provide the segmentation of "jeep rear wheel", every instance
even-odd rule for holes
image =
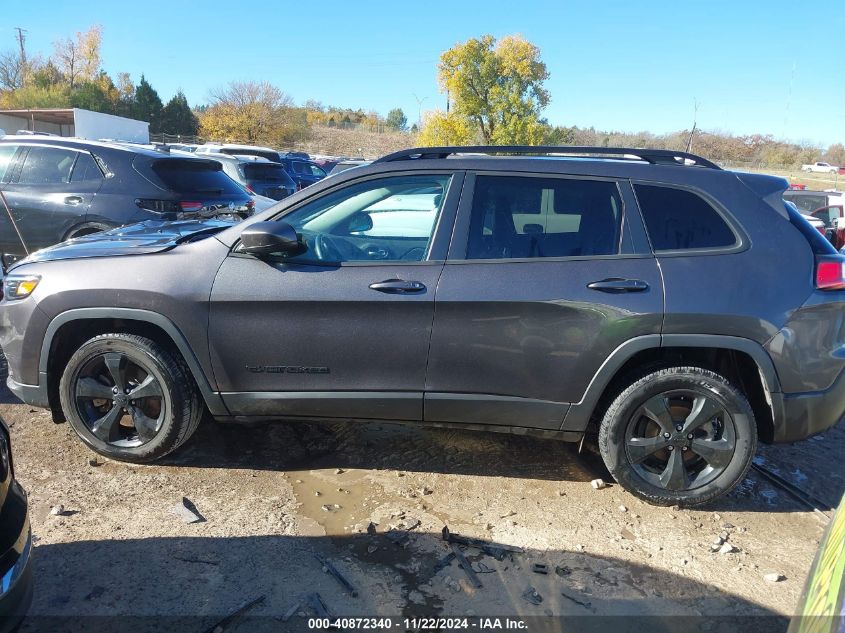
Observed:
[[[72,428],[90,448],[109,458],[132,462],[148,462],[164,456],[186,441],[195,430],[202,415],[202,404],[192,377],[181,358],[149,338],[128,334],[105,334],[87,341],[69,360],[60,383],[60,397],[63,411]]]
[[[721,375],[698,367],[673,367],[651,373],[634,382],[618,396],[607,410],[600,429],[599,446],[606,465],[619,484],[633,494],[653,504],[691,506],[708,502],[728,492],[745,477],[756,448],[756,427],[753,412],[745,397]]]

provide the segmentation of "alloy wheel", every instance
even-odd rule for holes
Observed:
[[[671,491],[685,491],[704,486],[718,477],[729,465],[736,449],[737,435],[734,420],[724,404],[710,392],[685,389],[665,392],[652,397],[639,407],[628,423],[625,438],[625,449],[628,460],[636,472],[650,484]]]
[[[121,352],[107,352],[93,357],[84,364],[77,375],[73,389],[78,412],[87,429],[98,439],[110,445],[129,448],[143,445],[152,440],[161,428],[165,415],[165,402],[160,377],[152,370]]]

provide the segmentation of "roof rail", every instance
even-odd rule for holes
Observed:
[[[510,145],[506,146],[454,146],[411,148],[386,155],[373,162],[380,163],[421,159],[442,159],[454,154],[501,154],[548,155],[613,157],[628,160],[640,160],[651,164],[670,165],[689,165],[721,170],[718,165],[702,157],[682,151],[660,149],[578,146],[533,146]]]

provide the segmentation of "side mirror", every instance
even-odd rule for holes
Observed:
[[[303,252],[305,248],[295,230],[290,224],[282,221],[266,221],[255,223],[246,228],[241,234],[241,251],[260,257],[274,253],[280,253],[288,255],[295,255]]]

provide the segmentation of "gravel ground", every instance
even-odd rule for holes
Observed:
[[[35,546],[36,594],[25,630],[92,630],[98,616],[168,616],[176,629],[202,631],[243,604],[264,597],[249,613],[264,619],[237,621],[224,630],[283,630],[299,619],[281,622],[287,612],[312,615],[311,607],[294,605],[316,591],[333,615],[570,615],[692,615],[693,631],[720,630],[718,616],[776,616],[775,620],[754,619],[762,630],[784,630],[785,617],[792,614],[826,521],[753,472],[730,496],[703,509],[683,510],[647,506],[614,485],[595,491],[589,481],[608,476],[599,459],[568,444],[516,436],[417,428],[392,424],[274,425],[246,428],[204,423],[189,444],[158,465],[140,466],[107,461],[84,448],[66,424],[53,424],[48,413],[18,403],[4,388],[0,393],[0,412],[11,428],[16,474],[28,491]],[[796,445],[761,448],[759,462],[821,499],[827,509],[835,507],[845,488],[845,427]],[[465,550],[482,586],[477,588],[455,561],[438,572],[434,565],[451,551],[440,535],[445,524],[452,532],[525,549],[500,561],[475,549]],[[205,520],[188,524],[170,511],[186,496]],[[357,590],[355,598],[323,568],[317,557],[330,561]],[[131,630],[162,630],[162,620],[140,619]],[[731,552],[712,552],[712,543],[725,538]],[[524,595],[531,587],[543,600],[536,605]],[[762,579],[772,571],[786,578],[776,584]],[[547,575],[532,572],[534,562],[548,565]],[[61,504],[65,513],[56,517],[50,509]]]

